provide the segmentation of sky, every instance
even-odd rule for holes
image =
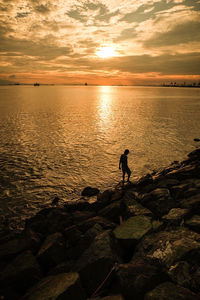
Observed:
[[[200,82],[200,0],[102,0],[56,0],[52,1],[40,0],[0,0],[0,83],[16,82],[23,83],[72,84],[81,84],[118,85],[130,85],[157,84],[173,82]]]

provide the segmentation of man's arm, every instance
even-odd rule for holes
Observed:
[[[121,162],[121,158],[120,156],[119,165],[119,169],[121,169],[121,165],[122,161]]]

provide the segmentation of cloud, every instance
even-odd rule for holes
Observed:
[[[23,59],[23,55],[27,55],[48,60],[50,60],[62,55],[67,55],[71,53],[72,49],[69,47],[60,47],[55,44],[51,44],[47,41],[52,38],[47,36],[46,38],[37,43],[29,40],[22,39],[6,38],[2,39],[0,46],[0,52],[11,52],[20,53],[22,57],[22,61]]]
[[[194,21],[189,21],[189,22],[181,24],[179,24],[175,26],[170,30],[166,32],[160,33],[155,34],[153,37],[145,41],[144,44],[147,47],[161,47],[171,45],[175,45],[187,43],[193,41],[200,41],[200,32],[199,30],[200,26],[200,22]]]
[[[122,31],[118,37],[113,40],[116,42],[118,42],[134,38],[136,38],[138,34],[136,30],[134,29],[136,28],[129,28],[122,30]]]

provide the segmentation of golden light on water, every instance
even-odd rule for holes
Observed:
[[[115,47],[109,46],[105,46],[100,48],[96,51],[96,55],[101,58],[107,58],[116,56],[116,52],[114,48]]]

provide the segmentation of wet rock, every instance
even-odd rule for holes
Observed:
[[[115,237],[120,243],[123,247],[128,248],[128,249],[133,247],[144,235],[152,229],[151,218],[144,216],[135,216],[130,218],[117,227],[115,229],[113,232]]]
[[[81,281],[85,289],[90,296],[95,292],[98,287],[105,279],[110,272],[116,262],[119,262],[119,258],[116,252],[117,248],[111,232],[107,230],[96,237],[90,246],[82,255],[75,264],[74,268],[80,275]],[[109,284],[112,277],[110,276],[106,282],[104,287]]]
[[[162,217],[162,221],[163,220],[168,223],[168,225],[170,224],[179,225],[181,222],[189,212],[189,210],[187,209],[178,208],[174,208],[170,210],[168,214]]]
[[[62,262],[66,259],[66,250],[64,242],[63,235],[60,233],[54,233],[54,234],[47,236],[44,242],[39,250],[37,254],[37,257],[39,261],[43,266],[46,270],[48,270],[53,267]]]
[[[194,215],[194,216],[185,222],[186,226],[195,231],[200,233],[200,216],[198,215]]]
[[[191,300],[198,299],[196,294],[192,292],[188,289],[178,286],[170,282],[166,282],[159,285],[153,290],[147,293],[145,296],[144,300],[153,300],[157,299],[162,300]]]
[[[168,272],[169,277],[171,278],[174,283],[179,285],[182,286],[186,287],[190,287],[190,283],[192,278],[191,279],[190,270],[190,265],[185,261],[180,261],[175,264],[176,265],[171,266]]]
[[[165,268],[168,269],[173,265],[184,257],[192,253],[192,252],[199,251],[200,247],[200,234],[196,233],[185,228],[178,228],[177,230],[173,230],[169,232],[167,231],[163,231],[153,234],[147,235],[138,245],[135,253],[133,257],[133,260],[143,257],[146,257],[151,260],[158,263]]]
[[[142,260],[141,260],[127,264],[120,265],[117,272],[117,276],[119,281],[121,291],[124,296],[127,300],[137,299],[138,300],[143,299],[144,295],[147,291],[151,290],[157,285],[165,280],[166,280],[166,276],[155,266],[153,264],[149,264],[148,261]]]
[[[32,254],[31,251],[25,251],[16,257],[11,263],[7,265],[0,275],[0,285],[4,287],[5,286],[10,286],[10,287],[15,289],[18,291],[22,292],[40,280],[41,276],[41,272],[40,267],[36,259]]]
[[[119,219],[120,216],[124,215],[125,211],[124,213],[123,204],[122,206],[121,201],[117,201],[115,202],[110,204],[101,210],[100,210],[98,214],[103,217],[113,222],[118,223],[120,222]]]
[[[158,217],[160,217],[165,214],[169,212],[169,210],[173,208],[175,203],[170,194],[170,192],[168,189],[158,188],[148,194],[146,194],[142,197],[141,202],[141,204],[149,209]]]
[[[22,298],[25,300],[41,300],[54,299],[54,300],[58,299],[73,300],[71,299],[82,300],[86,300],[86,296],[84,291],[81,285],[78,273],[62,273],[60,274],[46,277],[43,279],[34,287]]]
[[[93,188],[89,186],[85,188],[84,188],[81,194],[83,196],[91,197],[92,196],[99,194],[99,192],[100,192],[98,188]]]

